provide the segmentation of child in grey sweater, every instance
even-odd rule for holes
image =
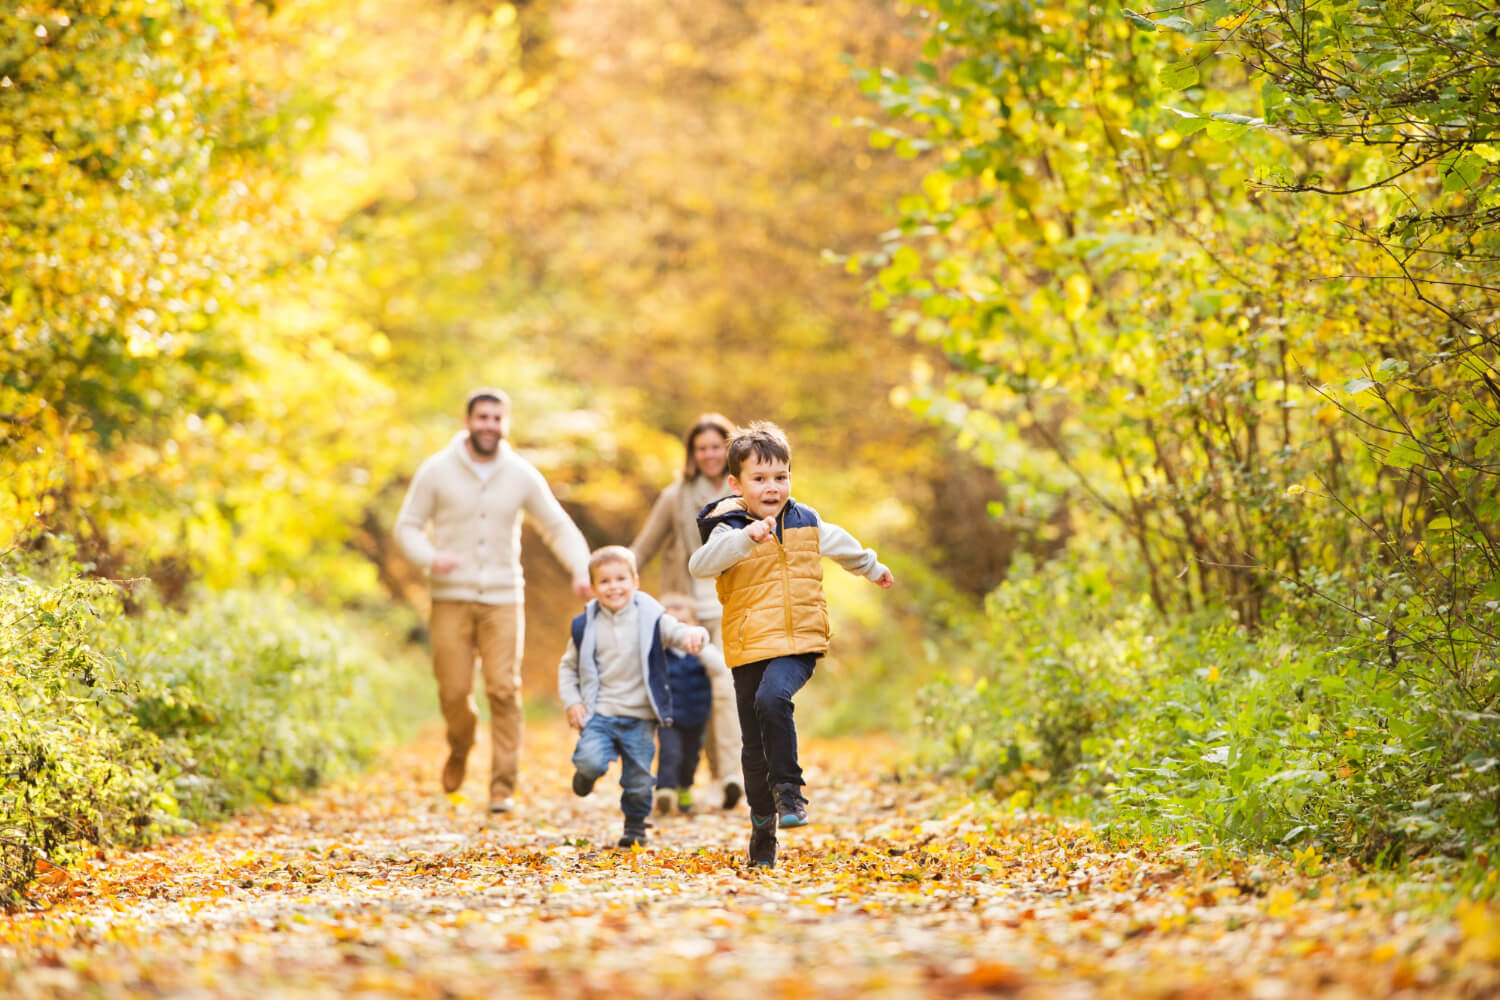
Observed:
[[[708,640],[706,629],[677,622],[656,600],[641,592],[633,552],[621,546],[608,546],[593,553],[589,562],[590,580],[597,596],[572,623],[569,645],[559,664],[559,693],[570,725],[580,732],[572,759],[575,770],[572,785],[575,795],[586,796],[616,757],[621,758],[621,808],[624,815],[624,832],[616,846],[630,848],[646,843],[645,822],[652,806],[653,774],[657,725],[672,726],[673,708],[665,650],[669,648],[696,654]]]

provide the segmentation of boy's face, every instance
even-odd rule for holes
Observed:
[[[790,472],[788,463],[779,459],[761,460],[758,455],[751,453],[742,464],[739,476],[730,475],[729,482],[732,490],[744,498],[749,513],[756,518],[776,516],[785,504],[790,495]]]
[[[690,605],[675,601],[664,605],[664,610],[679,622],[688,625],[697,625],[694,608]]]
[[[638,577],[628,564],[622,561],[609,561],[601,564],[595,568],[591,580],[596,595],[601,605],[611,611],[618,611],[628,604],[639,586]]]

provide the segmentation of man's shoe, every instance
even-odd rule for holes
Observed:
[[[512,812],[515,808],[515,803],[513,797],[507,797],[491,800],[488,806],[489,813],[494,814],[507,814]]]
[[[724,787],[724,793],[722,809],[727,810],[735,808],[740,801],[743,795],[743,787],[739,782],[733,781],[728,781]]]
[[[676,794],[674,789],[666,788],[659,788],[655,793],[654,805],[657,815],[668,815],[671,811]]]
[[[647,837],[644,826],[638,826],[627,825],[616,845],[619,849],[631,849],[638,846],[644,847]]]
[[[802,796],[799,786],[790,783],[775,786],[773,791],[780,828],[800,827],[807,824],[806,799]]]
[[[442,787],[445,793],[451,794],[457,791],[462,784],[466,770],[466,761],[467,753],[461,754],[451,751],[442,769]]]
[[[591,794],[597,778],[587,778],[580,772],[575,771],[572,780],[572,789],[575,795],[581,797],[585,797]]]
[[[757,816],[752,813],[751,818],[752,830],[749,842],[748,861],[750,867],[771,868],[776,864],[777,840],[776,836],[777,820],[776,815]]]

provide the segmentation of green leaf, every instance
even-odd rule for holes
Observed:
[[[1153,32],[1157,30],[1155,22],[1127,8],[1122,11],[1124,15],[1131,23],[1136,28],[1143,31]]]
[[[1389,451],[1385,457],[1385,464],[1392,467],[1406,469],[1422,465],[1425,460],[1425,455],[1419,447],[1411,441],[1406,441]]]
[[[1191,33],[1197,31],[1197,26],[1191,21],[1175,14],[1155,19],[1153,24],[1184,33]]]
[[[1191,61],[1183,61],[1169,64],[1161,69],[1158,76],[1161,83],[1166,87],[1177,90],[1185,89],[1195,85],[1200,81],[1200,75],[1197,65]]]
[[[1479,181],[1483,174],[1485,166],[1485,160],[1471,151],[1464,151],[1450,155],[1444,162],[1441,172],[1443,179],[1443,190],[1447,192],[1471,188]]]
[[[1378,383],[1373,379],[1366,377],[1360,377],[1347,381],[1343,387],[1343,391],[1351,395],[1355,395],[1371,388]]]

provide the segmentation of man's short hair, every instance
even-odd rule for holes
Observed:
[[[597,568],[608,563],[617,562],[623,562],[629,567],[633,575],[638,575],[637,562],[635,555],[630,548],[620,545],[608,545],[600,548],[592,552],[588,564],[589,581],[593,581]]]
[[[500,403],[508,414],[510,407],[510,399],[507,393],[498,388],[486,387],[475,389],[468,394],[466,401],[466,416],[470,416],[476,404],[483,401]]]
[[[727,464],[728,472],[738,478],[743,464],[752,454],[763,463],[778,460],[790,464],[790,446],[784,432],[776,425],[768,421],[755,421],[735,435],[729,444]]]

